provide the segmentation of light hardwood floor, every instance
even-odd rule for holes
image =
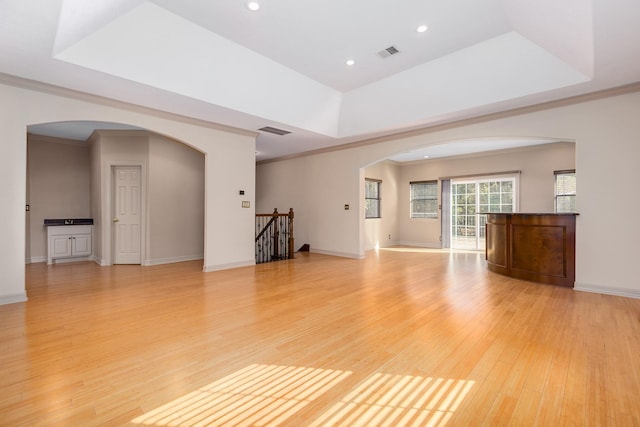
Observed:
[[[29,302],[0,306],[0,425],[88,426],[93,425],[169,426],[182,425],[256,425],[321,426],[390,425],[636,426],[640,425],[640,300],[578,292],[570,289],[518,281],[487,272],[482,254],[400,248],[370,252],[364,260],[345,259],[315,254],[296,254],[295,260],[204,274],[199,261],[149,267],[131,266],[100,267],[92,263],[26,266]]]

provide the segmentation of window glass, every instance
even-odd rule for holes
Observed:
[[[380,194],[381,180],[365,179],[365,218],[380,218],[381,216],[380,203],[381,199]]]
[[[575,170],[568,170],[564,171],[554,171],[555,179],[555,212],[560,213],[572,213],[576,211],[576,181]]]
[[[516,211],[516,177],[496,178],[480,178],[469,181],[452,181],[451,186],[451,232],[450,237],[451,247],[461,249],[480,249],[485,247],[485,233],[486,215],[490,213],[510,213]]]
[[[410,218],[437,218],[438,214],[437,181],[432,181],[410,182]]]

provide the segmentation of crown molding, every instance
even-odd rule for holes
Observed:
[[[366,139],[350,143],[278,157],[257,162],[258,165],[282,161],[325,153],[339,151],[366,146],[403,138],[413,137],[464,126],[541,111],[617,96],[623,95],[640,91],[640,82],[630,84],[564,98],[498,112],[491,113],[469,118],[431,125],[408,131],[400,132],[378,137]]]
[[[84,147],[88,147],[87,141],[56,137],[41,135],[33,133],[27,133],[27,142],[41,142],[62,144],[69,145]]]
[[[208,128],[240,135],[253,137],[257,137],[260,133],[217,123],[156,109],[135,104],[85,92],[80,91],[8,74],[0,73],[0,84],[4,84],[54,95],[78,100],[153,116],[160,118]]]

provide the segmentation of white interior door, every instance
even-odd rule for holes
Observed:
[[[113,240],[114,264],[141,264],[141,226],[142,222],[141,213],[141,168],[137,166],[116,166],[113,170],[114,187],[113,202]]]

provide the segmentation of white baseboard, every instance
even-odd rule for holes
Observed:
[[[52,264],[64,263],[84,261],[94,261],[99,264],[98,259],[92,255],[88,257],[64,258],[54,259]],[[25,264],[40,263],[47,262],[47,256],[42,256],[40,257],[33,257],[25,259]]]
[[[88,257],[65,258],[54,259],[52,264],[59,264],[75,262],[90,261],[94,261],[96,257],[92,256],[88,256]]]
[[[435,243],[429,242],[415,242],[405,241],[401,241],[397,243],[399,244],[397,245],[407,246],[412,246],[425,248],[434,249],[441,249],[442,247],[442,243],[440,242]]]
[[[253,257],[252,259],[240,262],[232,263],[222,264],[207,266],[205,265],[203,268],[203,272],[210,272],[223,270],[242,267],[253,266],[257,265]]]
[[[202,260],[205,256],[202,254],[194,254],[196,255],[181,256],[177,257],[163,258],[147,260],[144,260],[142,263],[143,266],[149,266],[165,264],[181,262],[196,260]]]
[[[100,266],[109,266],[112,264],[107,263],[106,260],[103,259],[99,257],[95,256],[93,256],[93,258],[94,262],[98,264]]]
[[[390,240],[386,240],[385,239],[384,244],[379,244],[378,248],[386,248],[395,246],[399,245],[399,243],[395,241]],[[377,248],[373,245],[368,245],[365,247],[365,251],[375,250]]]
[[[313,248],[311,248],[310,252],[315,253],[333,256],[348,258],[360,259],[364,259],[365,255],[356,254],[343,252],[332,251],[328,250]]]
[[[631,298],[640,299],[640,290],[636,289],[615,288],[603,287],[585,284],[576,283],[573,289],[577,291],[596,293],[608,295],[620,296],[625,297]]]
[[[23,302],[27,301],[27,297],[26,292],[24,292],[19,294],[5,295],[0,296],[0,305],[4,305],[9,304]]]

